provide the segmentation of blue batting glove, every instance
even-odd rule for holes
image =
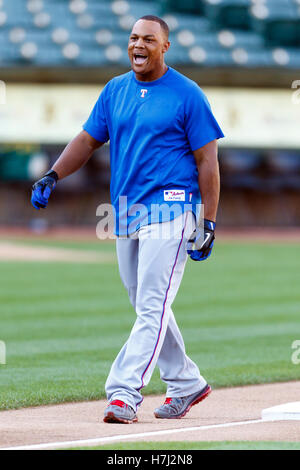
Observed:
[[[195,261],[202,261],[207,259],[210,255],[214,244],[215,234],[214,235],[215,227],[216,223],[207,219],[204,219],[203,227],[197,227],[192,234],[188,241],[187,248],[187,252],[191,259]]]
[[[58,180],[58,176],[56,172],[51,169],[46,175],[35,183],[32,187],[32,191],[31,202],[34,208],[38,210],[41,208],[46,208],[48,203],[49,198],[52,191],[55,187]]]

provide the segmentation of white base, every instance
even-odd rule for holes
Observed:
[[[300,402],[291,402],[293,403],[288,403],[276,406],[262,410],[262,419],[267,421],[282,420],[300,420]]]

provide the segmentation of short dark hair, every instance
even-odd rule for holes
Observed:
[[[168,40],[169,36],[169,28],[166,22],[161,18],[154,15],[146,15],[138,19],[143,20],[153,21],[159,23],[167,38]]]

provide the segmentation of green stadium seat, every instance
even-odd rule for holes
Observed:
[[[135,19],[137,19],[143,16],[148,15],[160,15],[161,11],[158,2],[152,1],[148,2],[140,0],[138,1],[128,1],[129,8],[126,14],[133,15]]]
[[[32,23],[32,15],[28,12],[20,10],[16,10],[16,11],[12,13],[8,9],[4,8],[0,11],[3,13],[3,17],[5,18],[5,21],[0,23],[0,30],[6,27],[11,27],[17,25],[15,24],[22,26],[30,26]]]
[[[0,179],[3,181],[23,181],[28,180],[28,168],[30,157],[30,155],[21,151],[8,151],[4,153],[1,150],[0,155]]]
[[[147,14],[160,14],[164,11],[164,18],[170,26],[172,47],[166,56],[172,65],[182,65],[246,67],[283,67],[295,69],[300,68],[300,53],[297,48],[300,44],[300,0],[266,0],[262,1],[238,0],[162,0],[158,1],[132,0],[113,1],[107,0],[44,0],[41,4],[22,0],[5,0],[0,6],[0,64],[20,63],[45,66],[61,66],[71,64],[84,66],[113,63],[128,67],[127,48],[129,32],[135,20]],[[107,49],[111,53],[107,57]]]
[[[299,7],[297,8],[296,3],[286,5],[278,4],[269,4],[253,7],[251,10],[251,23],[254,30],[263,35],[265,41],[268,46],[274,46],[278,45],[283,46],[295,46],[300,44],[300,14]]]
[[[169,26],[171,31],[173,30],[176,31],[180,29],[188,29],[194,32],[195,31],[200,33],[202,32],[206,32],[210,30],[210,24],[209,20],[203,17],[191,15],[183,14],[176,14],[172,13],[164,16],[163,17]]]
[[[285,48],[279,47],[281,48],[275,48],[272,50],[273,66],[280,66],[285,68],[286,69],[300,69],[300,52],[298,48]]]
[[[238,47],[244,47],[256,49],[260,49],[264,47],[264,41],[262,36],[257,33],[251,31],[235,30],[225,29],[227,30],[222,30],[217,32],[218,41],[221,46],[229,48]]]
[[[186,47],[196,45],[211,48],[221,48],[230,49],[238,47],[245,47],[248,49],[260,49],[264,47],[264,43],[262,37],[259,35],[250,31],[222,30],[217,32],[213,31],[203,32],[205,33],[199,33],[190,29],[180,29],[179,31],[170,35],[171,42],[174,42]]]
[[[226,28],[237,29],[250,29],[249,0],[204,0],[205,14],[210,21],[214,29]]]
[[[220,47],[219,41],[217,36],[215,32],[199,33],[195,32],[186,29],[182,29],[178,33],[170,35],[171,41],[175,42],[176,46],[191,47],[197,45],[205,47],[212,48],[216,47],[216,48]]]
[[[90,47],[83,50],[82,49],[80,54],[76,60],[76,63],[81,66],[102,66],[107,65],[109,61],[108,60],[105,54],[105,52],[104,48],[98,47]]]
[[[300,70],[300,53],[299,49],[287,49],[287,51],[289,55],[289,61],[287,65],[288,68],[291,68]]]
[[[17,53],[15,45],[10,44],[6,42],[5,43],[1,41],[1,36],[0,38],[1,43],[0,46],[0,67],[2,67],[6,65],[10,65],[16,62],[17,57]]]
[[[160,1],[162,13],[165,14],[171,12],[177,12],[190,14],[203,15],[204,13],[204,6],[202,0],[162,0]]]
[[[293,46],[300,45],[300,20],[295,18],[290,18],[288,19],[273,19],[265,23],[264,28],[264,37],[267,44],[271,46],[277,45],[286,46]]]
[[[235,65],[240,67],[249,68],[268,68],[274,66],[274,62],[271,51],[267,49],[260,49],[256,50],[251,48],[243,47],[238,47],[231,50],[231,55]]]
[[[191,61],[188,54],[188,49],[176,43],[176,47],[171,47],[168,51],[165,56],[166,63],[171,66],[180,65],[187,65],[191,63]]]
[[[93,15],[102,16],[107,17],[105,16],[110,16],[112,13],[112,3],[106,2],[102,2],[97,1],[99,2],[88,2],[87,4],[87,8],[84,13],[90,13]]]
[[[62,54],[60,48],[53,46],[49,45],[44,47],[36,45],[36,53],[26,56],[24,54],[24,46],[30,44],[30,45],[35,43],[25,43],[19,47],[17,58],[17,63],[25,65],[34,65],[43,67],[44,66],[60,66],[66,64],[66,60]]]
[[[188,49],[189,59],[190,63],[198,66],[213,67],[228,67],[233,66],[233,60],[230,54],[230,51],[219,47],[219,48],[200,45],[195,45]]]
[[[49,45],[51,45],[52,39],[51,41],[51,36],[50,31],[35,30],[31,29],[26,31],[26,36],[25,40],[27,41],[34,42],[40,46],[43,47]]]

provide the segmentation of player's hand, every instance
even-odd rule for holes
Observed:
[[[34,208],[38,210],[41,208],[46,208],[48,203],[49,198],[52,191],[55,187],[58,180],[58,176],[56,172],[51,169],[46,175],[35,183],[32,187],[32,191],[31,202]]]
[[[214,244],[215,234],[214,235],[215,227],[215,222],[211,221],[205,218],[202,226],[195,229],[187,243],[187,252],[192,260],[197,261],[202,261],[207,259],[210,255]]]

